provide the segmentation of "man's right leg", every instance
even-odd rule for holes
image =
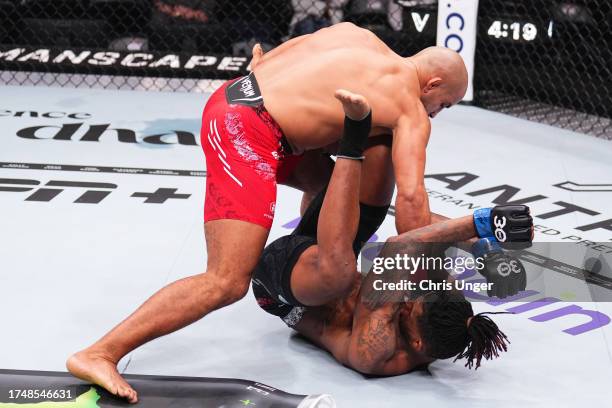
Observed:
[[[126,398],[132,403],[137,402],[137,394],[120,375],[117,370],[117,364],[120,359],[131,351],[147,342],[180,329],[200,319],[212,311],[230,304],[240,299],[247,293],[251,275],[266,242],[269,230],[259,225],[242,221],[225,219],[206,222],[205,229],[208,256],[207,269],[204,273],[176,281],[158,291],[131,315],[94,344],[70,357],[67,362],[67,368],[75,376],[99,385],[113,394]]]

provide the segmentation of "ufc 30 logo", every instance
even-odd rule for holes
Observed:
[[[72,202],[84,204],[98,204],[113,192],[118,186],[112,183],[73,181],[51,180],[43,184],[39,180],[27,179],[18,179],[0,178],[0,192],[26,192],[30,193],[23,201],[49,202],[66,190],[75,190],[83,192]],[[177,188],[157,188],[156,192],[135,192],[129,197],[138,198],[144,198],[144,203],[161,204],[170,199],[187,199],[192,195],[188,194],[176,194]]]
[[[494,234],[496,238],[499,242],[505,242],[507,238],[506,232],[502,229],[505,227],[507,221],[505,216],[502,216],[501,219],[496,215],[495,214],[493,221],[495,228]]]
[[[508,262],[504,262],[500,263],[497,267],[497,271],[501,277],[507,277],[512,272],[517,273],[517,274],[522,272],[522,270],[520,266],[518,261],[515,259],[513,259]]]

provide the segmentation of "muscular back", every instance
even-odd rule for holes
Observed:
[[[262,92],[266,108],[279,124],[292,144],[300,150],[319,148],[337,141],[341,135],[344,115],[340,104],[334,97],[335,90],[341,88],[366,96],[373,109],[373,134],[380,134],[393,128],[407,99],[417,100],[419,96],[418,81],[414,67],[393,52],[372,33],[349,23],[343,23],[292,40],[265,55],[254,71]]]

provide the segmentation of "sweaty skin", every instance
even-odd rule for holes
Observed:
[[[309,155],[340,140],[343,123],[342,103],[334,98],[336,90],[343,89],[366,96],[374,112],[372,136],[393,133],[392,162],[397,185],[396,208],[396,225],[399,233],[429,224],[430,216],[424,185],[425,152],[430,130],[429,116],[433,117],[442,109],[456,103],[463,97],[467,84],[467,74],[461,58],[453,51],[432,47],[406,59],[396,55],[373,34],[347,22],[289,41],[264,55],[258,50],[253,68],[263,95],[265,107],[281,127],[289,142],[297,151],[310,150]],[[180,329],[202,318],[211,312],[235,302],[246,295],[253,270],[262,252],[270,231],[259,225],[240,220],[220,219],[206,222],[204,226],[207,250],[206,270],[169,284],[154,294],[134,312],[95,343],[71,356],[67,362],[67,369],[76,377],[98,384],[110,392],[133,403],[138,401],[138,394],[122,377],[117,370],[118,361],[130,352],[149,341]],[[309,166],[305,165],[289,182],[303,191],[308,184]]]
[[[419,331],[416,321],[423,311],[422,303],[419,299],[409,302],[404,302],[396,298],[391,298],[387,292],[373,290],[373,281],[382,277],[371,272],[362,280],[362,276],[355,270],[352,290],[347,296],[318,307],[308,307],[301,321],[293,328],[320,347],[330,352],[338,362],[364,374],[391,376],[406,373],[432,362],[424,353]],[[460,242],[476,237],[472,215],[430,225],[389,239],[397,254],[397,245],[406,244],[406,252],[410,254],[414,243],[439,242]],[[406,276],[391,276],[386,277],[385,282],[398,281]],[[451,279],[446,273],[435,279]],[[408,323],[401,327],[399,318]]]
[[[290,144],[298,151],[322,148],[338,141],[342,133],[344,115],[341,107],[334,98],[335,89],[342,88],[363,96],[368,100],[373,112],[371,135],[393,134],[393,163],[398,191],[396,196],[397,230],[401,233],[430,223],[428,201],[424,186],[425,151],[430,133],[429,117],[435,117],[439,111],[460,101],[467,87],[467,73],[462,60],[455,52],[442,48],[429,48],[412,57],[404,58],[396,54],[371,32],[349,23],[342,23],[291,40],[265,54],[256,46],[254,50],[254,59],[251,65],[261,89],[266,108],[283,130]]]

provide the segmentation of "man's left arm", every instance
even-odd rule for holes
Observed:
[[[395,205],[396,211],[396,229],[399,234],[431,224],[431,217],[428,198],[425,188],[424,179],[426,156],[426,149],[431,129],[431,124],[422,106],[416,105],[411,109],[406,109],[407,113],[400,117],[394,130],[392,153],[392,158],[397,186],[397,192]]]
[[[392,266],[381,274],[374,273],[374,269],[370,270],[362,282],[354,312],[352,332],[348,344],[348,365],[361,372],[371,374],[385,374],[397,373],[408,368],[404,366],[395,366],[392,358],[396,350],[398,325],[397,320],[399,310],[410,291],[378,290],[386,284],[396,284],[411,279],[411,271]],[[406,255],[413,258],[424,256],[441,256],[445,245],[455,242],[466,241],[481,236],[482,228],[476,225],[492,224],[496,216],[507,216],[506,232],[511,242],[526,242],[532,239],[532,222],[527,206],[502,206],[491,209],[491,217],[477,220],[472,216],[450,219],[423,227],[388,239],[377,258],[393,258],[397,255]],[[524,290],[523,273],[518,278],[513,275],[508,277],[494,277],[495,286],[500,286],[502,295],[513,294],[520,290]],[[427,271],[428,279],[439,281],[451,279],[448,273],[443,269],[433,269]],[[491,264],[496,271],[498,265],[506,261],[504,256],[497,255]],[[377,289],[376,280],[381,281]]]

